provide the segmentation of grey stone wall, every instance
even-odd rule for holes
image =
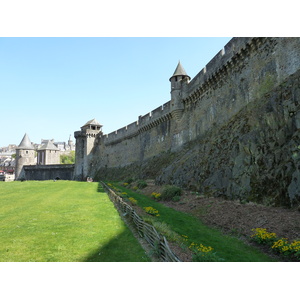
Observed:
[[[56,165],[42,165],[24,166],[20,175],[19,179],[22,180],[50,180],[57,179],[57,178],[61,180],[73,180],[74,172],[74,166],[73,164],[69,165],[63,165],[60,164]]]
[[[258,201],[272,197],[278,199],[282,197],[284,204],[293,205],[299,201],[298,188],[300,182],[296,164],[292,164],[294,158],[290,158],[290,164],[281,168],[277,157],[277,164],[269,164],[276,170],[281,170],[281,179],[286,175],[285,183],[278,189],[280,196],[272,194],[274,180],[266,178],[279,175],[272,172],[267,176],[261,168],[258,176],[254,176],[257,166],[263,158],[257,158],[256,154],[245,156],[241,153],[260,153],[263,144],[272,152],[276,152],[278,157],[284,157],[283,151],[290,151],[298,142],[297,130],[299,93],[297,88],[298,82],[297,72],[300,68],[300,38],[234,38],[189,82],[184,83],[182,89],[183,115],[174,117],[170,101],[146,115],[141,117],[135,122],[111,134],[96,137],[94,147],[89,156],[90,166],[88,171],[91,176],[100,178],[109,177],[123,177],[131,174],[141,177],[151,177],[160,183],[172,183],[229,197],[256,197]],[[273,103],[281,103],[283,95],[290,95],[288,101],[277,106]],[[278,143],[274,142],[278,130],[282,130]],[[293,121],[285,116],[291,113],[295,115]],[[247,141],[251,138],[251,147],[240,140]],[[289,139],[292,135],[295,142],[293,147]],[[251,136],[242,134],[248,130],[252,132]],[[237,127],[231,125],[239,120]],[[282,104],[290,108],[281,109]],[[221,133],[226,127],[228,131]],[[270,188],[262,189],[262,185]],[[255,113],[261,118],[256,119]],[[218,161],[222,156],[224,161]],[[261,108],[260,103],[264,104]]]

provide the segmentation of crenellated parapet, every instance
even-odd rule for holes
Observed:
[[[191,80],[179,62],[173,75],[170,79],[171,85],[171,100],[144,115],[139,117],[136,121],[124,127],[105,135],[99,133],[95,138],[94,150],[91,156],[95,155],[98,166],[113,167],[122,166],[135,162],[140,162],[164,151],[177,151],[181,146],[202,136],[212,127],[221,126],[252,101],[260,98],[298,70],[300,65],[300,38],[287,38],[241,37],[231,39],[207,64],[195,77]],[[84,135],[83,139],[89,140],[89,136],[83,131],[74,134],[79,136]]]
[[[247,38],[232,38],[217,55],[191,80],[179,62],[171,79],[171,100],[139,118],[135,122],[107,135],[97,134],[92,151],[88,154],[83,151],[92,138],[77,138],[75,174],[86,174],[95,178],[123,180],[127,178],[151,178],[161,185],[172,184],[210,194],[217,197],[225,196],[229,199],[256,199],[258,203],[266,200],[269,206],[270,199],[276,199],[274,203],[286,203],[292,206],[300,204],[300,164],[299,143],[300,113],[299,109],[300,97],[299,85],[300,79],[300,38],[287,37],[283,38]]]
[[[201,97],[211,90],[215,90],[224,84],[230,74],[240,71],[245,65],[250,56],[260,48],[264,43],[268,43],[273,48],[276,42],[273,38],[260,38],[234,38],[220,51],[214,57],[192,80],[189,84],[184,96],[183,102],[187,105],[197,102]]]
[[[145,115],[139,117],[138,121],[132,123],[109,134],[102,136],[101,140],[106,146],[115,144],[120,142],[126,139],[129,139],[158,125],[163,122],[172,118],[170,111],[171,111],[170,104],[170,101],[157,108]]]
[[[157,126],[162,123],[171,119],[172,117],[171,113],[168,113],[164,115],[158,118],[157,118],[145,125],[140,127],[139,129],[139,133],[148,131],[149,130]]]
[[[229,41],[193,79],[189,82],[189,76],[185,72],[180,64],[180,62],[170,80],[180,74],[181,70],[183,73],[181,85],[177,81],[172,83],[174,90],[174,100],[171,100],[147,114],[139,117],[137,121],[130,124],[109,134],[102,136],[101,141],[106,145],[112,145],[133,137],[152,128],[157,126],[161,123],[171,119],[180,120],[185,108],[195,103],[210,92],[219,88],[223,85],[227,83],[228,77],[244,68],[253,53],[257,52],[263,45],[267,44],[272,48],[276,43],[276,39],[260,37],[257,38],[248,37],[244,38],[234,38]],[[172,85],[171,87],[171,95],[172,93]]]
[[[80,138],[78,137],[85,138],[96,138],[97,134],[100,134],[97,132],[87,132],[81,131],[77,131],[73,133],[75,134],[74,135],[75,139]]]

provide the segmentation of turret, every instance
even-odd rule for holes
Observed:
[[[70,134],[68,142],[69,150],[72,151],[74,147],[73,142],[71,139],[71,135]]]
[[[171,104],[172,116],[178,121],[181,117],[184,106],[182,100],[182,92],[184,84],[188,83],[188,82],[191,78],[187,74],[186,72],[179,61],[179,62],[174,72],[173,76],[169,79],[171,83]]]
[[[90,154],[93,148],[96,136],[102,133],[101,129],[102,125],[95,119],[89,121],[81,127],[81,131],[77,131],[73,134],[76,140],[75,161],[74,180],[85,180],[89,176],[88,171],[89,170]]]
[[[35,150],[26,132],[19,146],[16,149],[16,162],[15,175],[15,179],[18,180],[22,179],[21,171],[22,171],[24,165],[34,165],[35,163]]]

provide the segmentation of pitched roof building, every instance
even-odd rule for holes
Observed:
[[[51,140],[47,140],[45,144],[44,142],[41,147],[38,149],[37,150],[37,164],[39,165],[58,164],[60,163],[60,150],[55,146]]]

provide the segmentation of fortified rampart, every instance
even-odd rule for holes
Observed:
[[[57,179],[64,180],[73,180],[74,174],[74,165],[72,164],[57,164],[53,165],[39,165],[23,166],[22,173],[21,171],[20,178],[23,180],[53,180]]]
[[[267,183],[261,176],[267,166],[262,165],[257,170],[257,159],[253,145],[263,149],[264,144],[274,152],[279,151],[293,140],[300,145],[299,134],[299,81],[298,77],[300,66],[300,38],[234,38],[190,81],[186,74],[174,74],[171,78],[171,100],[147,114],[139,117],[137,121],[107,135],[98,134],[94,142],[94,147],[88,155],[88,173],[99,178],[123,178],[130,177],[153,178],[159,183],[171,183],[201,191],[209,191],[214,195],[236,198],[254,197],[259,192],[258,199],[265,199],[274,195],[268,191],[264,192],[262,187]],[[299,161],[291,158],[292,166],[281,167],[280,179],[284,177],[286,167],[289,171],[284,187],[279,188],[281,197],[289,204],[299,201],[300,191],[296,187],[295,181],[300,187],[300,177],[298,173]],[[236,137],[229,127],[238,120],[240,122],[235,129],[241,135]],[[272,144],[268,139],[262,140],[262,136],[267,135],[272,139],[266,131],[271,129],[273,136]],[[216,145],[216,140],[220,141],[220,133],[223,129],[223,140]],[[221,156],[225,160],[216,165],[215,163]],[[279,164],[270,164],[276,171]],[[266,119],[269,123],[261,122],[259,118]],[[234,158],[239,157],[242,161],[237,162]],[[261,107],[261,111],[257,112],[256,107]],[[244,135],[250,131],[252,135]],[[283,90],[285,94],[285,99],[282,95]],[[277,136],[281,130],[281,137]],[[249,149],[248,142],[252,145]],[[273,99],[268,98],[272,94]]]

